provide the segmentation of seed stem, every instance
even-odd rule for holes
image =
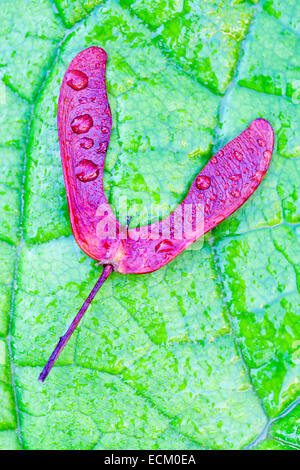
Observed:
[[[110,265],[106,265],[103,269],[102,273],[100,277],[92,290],[80,309],[75,317],[72,322],[64,336],[60,337],[59,341],[56,346],[44,368],[41,373],[39,377],[39,382],[44,382],[63,349],[67,343],[80,321],[94,298],[97,293],[103,284],[107,279],[112,272],[114,268]]]

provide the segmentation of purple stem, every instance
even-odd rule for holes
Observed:
[[[103,270],[101,275],[94,287],[78,312],[64,336],[60,337],[59,341],[46,364],[39,377],[39,381],[44,382],[44,381],[48,375],[57,359],[70,338],[95,296],[103,284],[107,279],[113,270],[113,267],[110,265],[106,265]]]

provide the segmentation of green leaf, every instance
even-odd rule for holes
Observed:
[[[8,1],[1,11],[0,82],[0,152],[3,166],[0,178],[0,398],[0,449],[299,449],[299,327],[300,252],[299,247],[300,78],[298,65],[300,12],[297,0],[224,0],[190,1],[105,0]],[[121,222],[125,223],[125,196],[132,227],[165,217],[181,202],[192,180],[211,155],[259,116],[269,120],[275,131],[275,147],[269,171],[259,188],[240,210],[164,268],[144,276],[112,274],[98,295],[43,386],[36,380],[52,349],[102,272],[77,246],[71,232],[59,151],[56,120],[59,89],[66,67],[78,52],[91,45],[103,47],[108,53],[107,84],[114,125],[105,166],[104,183],[106,194]]]
[[[292,450],[299,449],[300,441],[300,407],[299,405],[287,410],[289,412],[270,423],[267,430],[265,439],[259,439],[257,444],[252,448],[256,450]]]

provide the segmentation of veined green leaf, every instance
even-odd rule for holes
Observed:
[[[0,180],[0,404],[0,449],[232,449],[252,448],[272,449],[299,448],[299,381],[300,349],[299,316],[300,257],[299,246],[300,78],[298,65],[300,12],[297,0],[207,0],[201,3],[194,0],[132,0],[41,0],[7,0],[1,10],[0,83],[0,150],[2,165]],[[246,204],[194,247],[157,272],[142,276],[112,274],[95,300],[43,386],[37,380],[40,369],[102,271],[78,249],[71,232],[59,152],[56,119],[58,96],[63,75],[73,56],[90,45],[103,47],[108,55],[107,84],[114,125],[103,178],[106,194],[121,222],[125,222],[119,198],[126,197],[132,227],[167,216],[182,200],[190,184],[212,153],[242,131],[256,117],[268,119],[275,130],[275,146],[272,161],[264,181]],[[152,208],[151,216],[144,210]]]

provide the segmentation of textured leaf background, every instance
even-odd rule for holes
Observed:
[[[0,222],[0,404],[0,448],[10,449],[231,449],[299,449],[299,377],[300,355],[299,315],[300,155],[300,5],[298,0],[203,0],[122,0],[118,2],[111,0],[8,0],[1,3],[0,82]],[[142,276],[112,274],[43,386],[36,379],[50,353],[101,272],[79,249],[71,236],[59,151],[56,124],[57,100],[64,71],[75,54],[90,45],[102,46],[108,53],[107,81],[114,126],[105,169],[105,190],[120,219],[125,216],[117,205],[120,196],[127,195],[132,226],[149,221],[142,207],[156,206],[152,220],[166,215],[180,203],[191,182],[212,153],[243,130],[253,118],[264,117],[272,123],[277,137],[272,162],[263,184],[241,209],[206,237],[202,249],[186,252],[158,272]]]

